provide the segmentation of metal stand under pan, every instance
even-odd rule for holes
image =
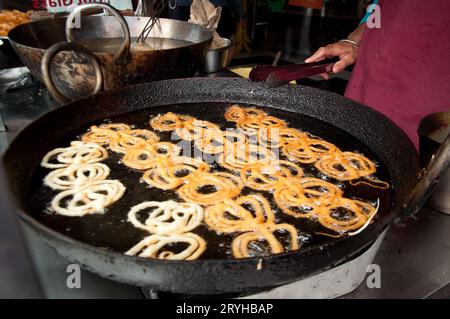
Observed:
[[[386,229],[367,249],[349,260],[328,270],[302,280],[291,283],[266,291],[259,292],[241,295],[240,294],[230,295],[209,296],[197,295],[193,296],[189,295],[160,292],[150,288],[142,288],[142,292],[145,297],[150,299],[171,298],[186,298],[227,297],[249,299],[253,298],[258,299],[327,299],[340,297],[353,291],[365,280],[367,273],[368,266],[372,263],[386,234]]]

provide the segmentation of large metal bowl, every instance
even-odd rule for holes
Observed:
[[[232,41],[228,39],[224,39],[226,44],[224,47],[213,49],[209,49],[206,56],[202,62],[200,70],[204,73],[214,73],[219,71],[228,66],[230,59],[230,52],[233,45]]]
[[[89,60],[85,54],[80,55],[67,48],[52,58],[52,68],[48,67],[54,85],[67,100],[74,100],[91,95],[98,83],[98,71],[93,66],[98,60],[103,78],[102,88],[107,90],[133,84],[157,80],[192,76],[198,69],[201,62],[205,56],[212,40],[212,32],[206,28],[192,23],[167,19],[160,19],[159,24],[152,29],[149,36],[154,37],[186,41],[190,42],[184,46],[165,50],[135,51],[129,52],[131,47],[128,43],[128,59],[118,59],[119,52],[93,52],[97,61],[93,61],[92,54]],[[41,65],[44,55],[51,46],[66,40],[66,18],[61,18],[52,20],[39,21],[21,25],[10,31],[9,36],[10,42],[22,61],[38,79],[44,81]],[[81,29],[73,29],[73,38],[75,42],[101,38],[124,38],[124,24],[128,27],[131,41],[137,38],[148,21],[149,17],[126,17],[122,25],[112,16],[82,16],[81,21]]]

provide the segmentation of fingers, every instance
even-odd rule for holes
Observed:
[[[307,63],[317,62],[322,60],[325,59],[325,51],[326,51],[325,47],[321,47],[310,57],[305,60],[306,64]]]
[[[334,57],[339,57],[340,59],[333,67],[332,73],[338,73],[343,71],[347,67],[355,63],[358,52],[358,49],[351,44],[339,42],[332,44],[319,48],[312,56],[305,60],[306,63],[317,62]]]
[[[337,73],[341,72],[347,67],[355,63],[356,59],[356,57],[355,55],[351,53],[348,53],[340,57],[340,61],[336,62],[333,67],[332,71],[333,73]]]
[[[341,61],[336,62],[333,67],[332,72],[335,73],[339,73],[341,72],[348,66],[344,61],[340,60]]]
[[[342,52],[341,44],[339,43],[334,43],[336,44],[331,44],[324,47],[319,48],[312,56],[305,60],[306,63],[317,62],[325,59],[330,58],[337,56],[339,56]]]

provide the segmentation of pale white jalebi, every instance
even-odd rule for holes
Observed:
[[[94,143],[89,143],[78,141],[72,141],[70,147],[62,148],[57,148],[47,153],[42,160],[41,165],[46,168],[59,168],[66,167],[70,165],[88,164],[97,163],[102,161],[108,158],[108,155],[106,149],[99,145]]]
[[[57,213],[66,216],[82,216],[95,213],[103,213],[104,209],[121,198],[126,190],[125,186],[117,180],[104,180],[102,181],[94,181],[86,186],[81,188],[70,189],[60,192],[54,197],[51,203],[51,208]]]
[[[168,236],[160,235],[152,235],[144,239],[125,253],[126,255],[143,257],[148,258],[153,258],[173,260],[195,260],[206,250],[206,241],[197,235],[192,233],[184,233],[182,234],[176,234]],[[176,253],[167,249],[176,244],[180,244],[187,247],[181,251]]]
[[[47,175],[44,179],[44,183],[51,188],[57,190],[63,190],[81,188],[95,181],[105,180],[108,176],[111,170],[106,165],[99,163],[94,163],[92,164],[88,164],[74,165],[54,170]]]
[[[128,214],[129,221],[136,227],[147,231],[153,234],[162,235],[169,235],[189,232],[201,224],[204,216],[202,207],[198,205],[189,203],[178,203],[174,201],[165,201],[163,202],[152,201],[148,202],[144,202],[133,207]],[[144,212],[147,217],[144,222],[141,222],[142,216],[139,216]]]

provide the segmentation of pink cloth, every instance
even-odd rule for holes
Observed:
[[[418,141],[417,128],[420,120],[428,114],[439,111],[450,110],[450,0],[388,0],[380,1],[381,11],[381,29],[366,29],[363,36],[357,62],[351,76],[345,95],[371,107],[384,114],[402,128],[413,142],[417,149]]]

